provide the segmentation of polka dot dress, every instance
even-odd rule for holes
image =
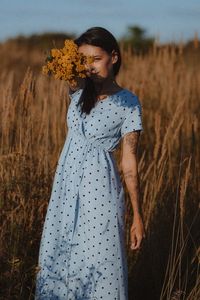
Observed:
[[[120,140],[126,133],[137,130],[142,130],[141,105],[137,96],[128,90],[124,89],[96,103],[89,115],[82,114],[78,102],[83,89],[80,89],[71,95],[71,100],[67,113],[67,121],[68,133],[57,164],[52,191],[44,224],[39,253],[39,264],[40,270],[37,274],[36,283],[35,299],[44,300],[76,300],[128,300],[128,273],[125,249],[124,214],[125,210],[124,192],[119,173],[112,151],[116,148]]]

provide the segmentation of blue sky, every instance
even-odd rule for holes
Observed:
[[[0,9],[0,41],[3,41],[10,37],[13,37],[20,34],[27,35],[34,33],[41,33],[46,31],[59,32],[70,32],[78,35],[90,27],[95,26],[101,26],[107,28],[118,38],[127,32],[127,27],[133,25],[141,26],[145,29],[148,36],[159,36],[161,42],[176,40],[185,40],[193,38],[195,31],[200,35],[200,0],[192,0],[188,1],[184,0],[88,0],[31,0],[1,0]]]

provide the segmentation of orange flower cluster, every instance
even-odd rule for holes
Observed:
[[[54,75],[54,78],[63,80],[68,81],[71,85],[75,85],[76,83],[76,79],[77,77],[84,78],[86,77],[86,71],[85,64],[89,64],[93,62],[94,58],[91,56],[85,56],[81,53],[78,52],[78,47],[74,42],[73,40],[66,39],[64,43],[64,47],[61,49],[51,49],[51,55],[48,56],[46,60],[46,64],[42,68],[42,73],[48,75]]]

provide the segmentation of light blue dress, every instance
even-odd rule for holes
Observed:
[[[96,103],[89,115],[82,114],[78,102],[83,89],[80,89],[71,95],[71,100],[67,113],[67,124],[68,130],[67,137],[60,155],[55,174],[52,191],[44,224],[39,253],[39,263],[40,271],[37,273],[35,299],[40,300],[128,300],[128,272],[125,245],[124,214],[125,210],[124,191],[117,166],[112,152],[118,145],[121,139],[126,133],[137,130],[143,130],[142,123],[142,113],[141,104],[137,96],[129,90],[124,89]]]

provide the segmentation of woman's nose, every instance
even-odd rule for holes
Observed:
[[[86,66],[86,71],[90,73],[96,73],[96,71],[95,67],[90,64],[86,64],[85,68]]]
[[[90,73],[93,74],[95,74],[96,73],[96,69],[93,67],[90,68]]]

